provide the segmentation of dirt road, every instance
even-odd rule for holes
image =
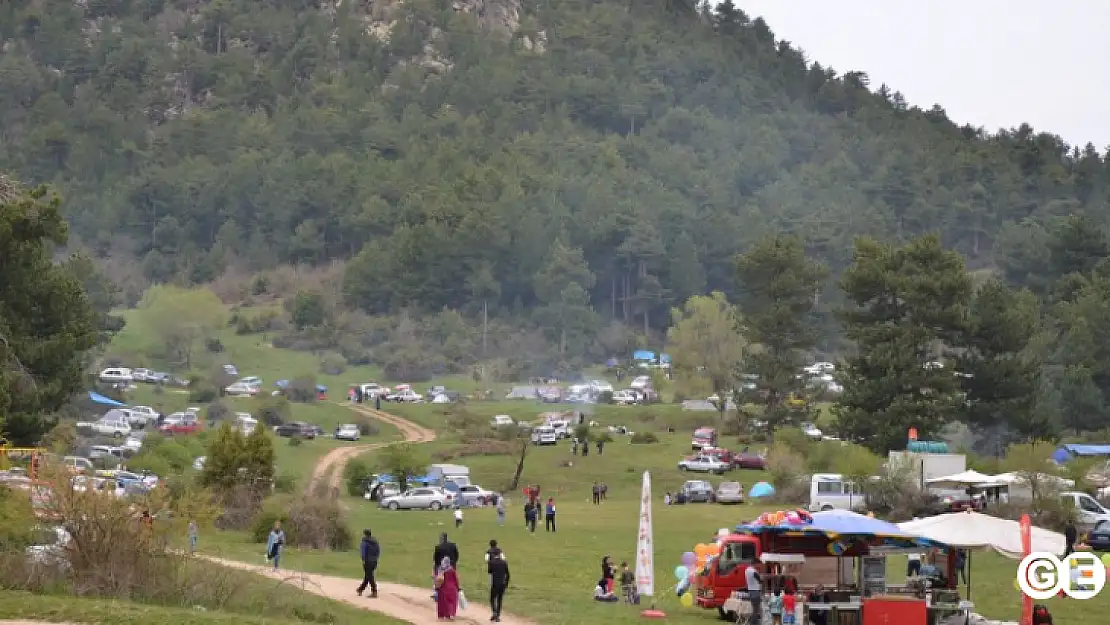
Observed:
[[[339,488],[342,480],[343,467],[352,459],[366,452],[383,447],[390,443],[374,443],[340,447],[331,451],[318,461],[308,484],[310,492],[323,482],[332,488]],[[387,423],[397,428],[401,433],[405,442],[416,443],[424,443],[434,441],[436,437],[435,431],[420,426],[401,418],[382,411],[356,404],[335,402],[340,405],[345,405],[358,414]]]
[[[253,572],[317,595],[389,616],[416,625],[436,625],[441,622],[436,618],[435,605],[431,597],[430,588],[422,588],[379,581],[379,596],[373,599],[356,595],[355,591],[360,580],[290,571],[273,572],[269,567],[261,567],[236,561],[208,558],[229,567]],[[467,609],[459,611],[455,621],[469,624],[488,623],[490,615],[488,606],[470,600]],[[530,622],[508,614],[502,614],[501,623],[512,625],[535,625]]]
[[[378,612],[417,625],[438,625],[430,589],[379,581],[379,598],[358,597],[355,592],[360,580],[292,571],[273,572],[269,567],[262,567],[241,562],[205,556],[210,560],[232,568],[251,571],[330,599],[354,605],[360,608]],[[340,447],[330,452],[316,464],[310,484],[316,485],[326,480],[329,486],[338,487],[342,478],[343,468],[347,462],[365,452],[388,445],[388,442]],[[343,404],[358,414],[391,424],[402,433],[404,441],[412,443],[426,443],[436,440],[435,432],[394,415],[357,404]],[[455,622],[475,624],[489,622],[490,611],[487,605],[475,602],[472,597],[467,610],[459,612]],[[512,625],[535,625],[529,621],[504,613],[500,622]]]

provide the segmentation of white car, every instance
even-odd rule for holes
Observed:
[[[483,506],[496,500],[498,496],[495,492],[487,490],[477,485],[469,485],[460,487],[458,491],[458,496],[462,506]]]
[[[515,421],[508,415],[500,414],[502,415],[495,415],[490,422],[491,427],[506,427],[515,425]]]
[[[130,435],[132,430],[126,417],[121,414],[118,416],[107,417],[95,422],[80,422],[75,425],[79,429],[86,429],[91,430],[97,434],[103,436],[110,436],[116,438],[124,438]]]
[[[122,382],[127,383],[134,381],[132,370],[128,368],[116,367],[103,369],[98,376],[101,381],[113,383],[118,383]]]
[[[337,428],[334,434],[334,438],[338,440],[355,441],[360,440],[361,435],[359,427],[354,424],[344,424]]]
[[[407,389],[387,396],[386,399],[388,401],[404,403],[424,403],[424,397],[420,394],[410,389]]]
[[[823,432],[812,423],[801,423],[801,428],[804,434],[809,438],[815,440],[821,440],[823,437]]]
[[[590,383],[590,387],[595,393],[599,393],[608,392],[612,393],[614,389],[611,383],[604,380],[592,380]]]
[[[141,424],[145,425],[156,421],[159,413],[150,406],[131,406],[127,410],[130,414],[130,422],[133,424]]]
[[[206,456],[200,456],[195,459],[192,465],[193,469],[199,471],[203,471],[206,463]]]
[[[227,375],[232,376],[238,376],[239,373],[236,367],[232,364],[222,364],[222,369]]]
[[[722,475],[730,469],[729,465],[713,457],[709,456],[700,455],[680,461],[677,466],[680,471],[711,473]]]
[[[128,438],[123,442],[122,447],[127,453],[135,454],[141,451],[143,443],[142,439],[132,436],[128,436]]]
[[[240,381],[232,384],[228,386],[224,389],[226,394],[234,396],[255,396],[260,390],[260,386],[246,384]]]
[[[384,398],[389,395],[390,389],[379,384],[370,382],[372,383],[365,383],[360,385],[364,399],[373,399],[379,396]]]
[[[144,382],[150,381],[151,377],[154,372],[148,369],[144,368],[136,368],[131,373],[133,381]]]
[[[66,551],[72,540],[71,535],[61,527],[48,527],[37,526],[32,529],[36,537],[33,545],[27,547],[25,551],[28,562],[35,566],[44,566],[64,568],[69,568],[69,563]]]
[[[412,489],[400,494],[382,498],[379,502],[379,506],[392,510],[409,509],[422,509],[439,510],[450,506],[453,502],[454,496],[440,487],[421,487]]]
[[[613,403],[621,405],[629,405],[637,403],[639,399],[637,395],[627,390],[621,390],[623,391],[618,391],[612,394],[612,399]]]
[[[255,376],[250,376],[242,378],[237,382],[250,386],[261,387],[263,383],[262,378]]]
[[[632,389],[643,390],[652,387],[652,381],[650,376],[638,376],[631,381],[630,385]]]

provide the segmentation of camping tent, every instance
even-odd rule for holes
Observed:
[[[933,478],[927,480],[927,484],[932,487],[948,487],[957,488],[963,486],[974,486],[990,484],[996,484],[1000,481],[996,477],[983,474],[973,470],[968,470],[957,474]]]
[[[970,511],[939,515],[897,524],[905,532],[962,549],[992,549],[1010,558],[1018,559],[1023,556],[1018,522]],[[1063,553],[1065,546],[1065,535],[1033,526],[1031,534],[1033,552]]]

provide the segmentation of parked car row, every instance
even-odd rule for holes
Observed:
[[[168,373],[155,371],[145,368],[109,367],[102,370],[97,376],[100,381],[109,384],[130,384],[135,382],[170,385],[185,387],[189,384],[187,380],[174,376]]]
[[[766,458],[761,454],[745,450],[741,452],[733,452],[726,449],[714,447],[704,447],[696,454],[685,458],[678,462],[677,468],[682,471],[710,473],[721,475],[735,469],[765,470],[767,466]]]
[[[703,480],[691,480],[684,483],[677,493],[672,496],[670,504],[702,503],[739,504],[744,502],[743,486],[740,482],[730,481],[723,482],[715,489],[710,482]]]

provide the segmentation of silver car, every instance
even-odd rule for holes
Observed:
[[[722,504],[738,504],[743,503],[744,499],[742,485],[738,482],[722,482],[717,489],[715,497],[717,503]]]
[[[334,438],[338,440],[355,441],[360,440],[360,430],[358,426],[354,424],[344,424],[337,428],[334,434]]]
[[[398,495],[382,498],[378,505],[391,510],[410,509],[423,509],[438,510],[452,506],[454,496],[443,489],[438,487],[422,487],[411,489]]]

